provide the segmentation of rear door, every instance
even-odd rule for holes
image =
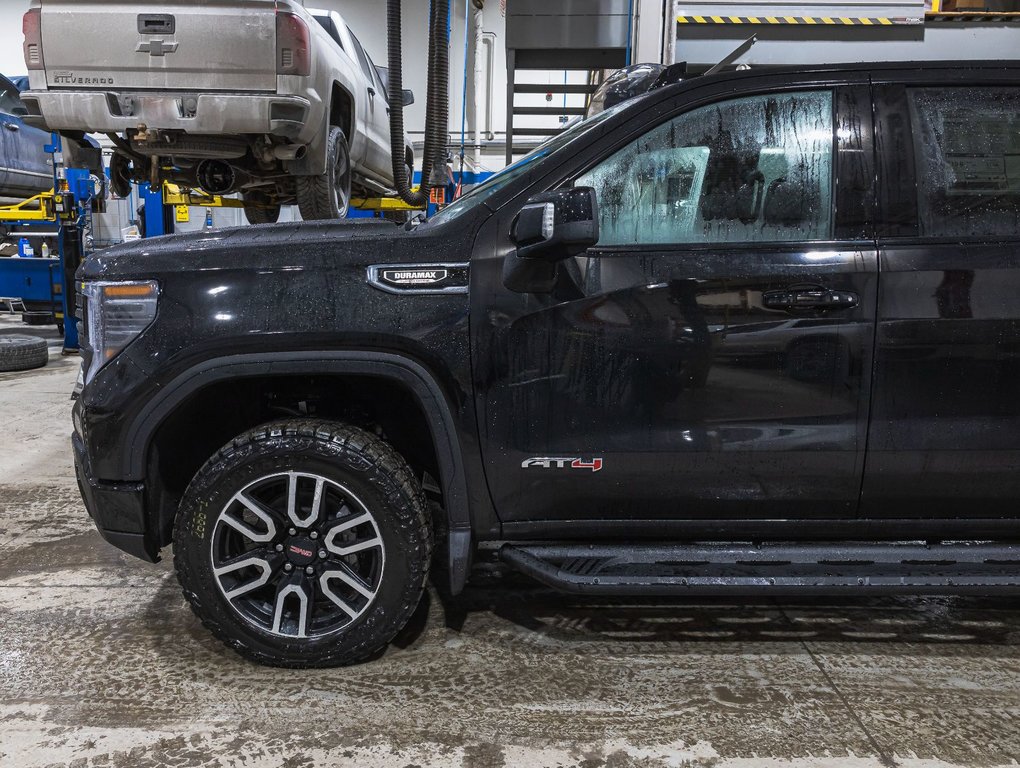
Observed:
[[[664,535],[664,521],[823,518],[845,519],[856,515],[863,469],[877,288],[877,255],[869,227],[872,200],[871,103],[865,76],[856,85],[783,88],[737,96],[718,96],[700,105],[677,104],[672,116],[650,117],[640,135],[607,151],[567,182],[595,188],[599,203],[601,241],[584,256],[558,295],[506,297],[488,312],[492,345],[476,349],[476,376],[485,390],[486,460],[489,483],[507,531],[527,532],[556,521],[579,533],[595,530]]]
[[[352,30],[348,26],[348,32],[352,42],[359,65],[364,77],[362,85],[367,98],[364,123],[369,146],[367,162],[373,172],[385,178],[392,174],[391,152],[389,145],[388,110],[385,91],[381,85],[375,66]]]
[[[53,89],[180,89],[194,91],[275,91],[277,87],[276,4],[274,0],[210,0],[201,2],[153,3],[142,4],[125,0],[44,0],[42,7],[42,37],[48,88]]]
[[[876,85],[876,121],[882,128],[879,141],[881,208],[885,217],[880,238],[881,280],[874,403],[862,511],[870,517],[915,518],[999,518],[1020,516],[1020,319],[1020,82],[1017,71],[998,74],[919,72],[904,81],[902,74]]]

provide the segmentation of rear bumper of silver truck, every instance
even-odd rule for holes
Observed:
[[[91,133],[121,133],[143,127],[159,130],[179,130],[193,134],[219,135],[268,134],[297,141],[314,132],[319,122],[312,114],[314,104],[302,97],[260,93],[216,93],[80,91],[30,90],[20,96],[30,112],[24,119],[29,124],[55,131],[83,131]]]

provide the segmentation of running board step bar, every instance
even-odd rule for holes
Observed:
[[[1020,543],[959,543],[928,545],[917,543],[836,543],[737,545],[728,544],[626,545],[504,545],[499,552],[500,560],[552,588],[570,593],[609,596],[707,596],[781,594],[822,595],[865,594],[1020,594]]]

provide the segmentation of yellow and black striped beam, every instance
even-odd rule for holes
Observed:
[[[901,19],[878,17],[813,17],[789,16],[695,16],[678,16],[676,21],[680,24],[760,25],[814,25],[823,26],[827,25],[848,26],[888,26],[902,24],[917,24],[920,20],[910,19]]]

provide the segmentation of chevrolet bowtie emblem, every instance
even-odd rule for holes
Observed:
[[[169,53],[175,52],[179,46],[179,42],[165,42],[159,39],[155,39],[150,41],[137,43],[136,52],[144,52],[149,54],[154,57],[161,57]]]

